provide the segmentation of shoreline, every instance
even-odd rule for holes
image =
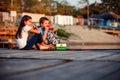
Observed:
[[[84,45],[82,44],[87,45],[120,45],[120,43],[118,42],[113,42],[115,43],[111,42],[107,42],[109,43],[103,42],[66,42],[66,44],[71,45]]]
[[[66,43],[68,47],[68,49],[87,49],[85,50],[94,49],[92,50],[97,49],[120,49],[120,43],[106,43],[102,42],[104,43],[96,42],[66,42]]]

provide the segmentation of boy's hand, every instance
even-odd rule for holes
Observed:
[[[48,27],[45,27],[45,31],[48,31]]]

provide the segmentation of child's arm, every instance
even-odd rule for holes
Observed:
[[[40,31],[36,29],[31,28],[29,31],[29,32],[37,34],[40,34]]]
[[[37,27],[33,25],[31,29],[30,28],[29,32],[37,34],[40,34],[40,32],[37,28]]]
[[[48,27],[45,27],[45,29],[44,33],[42,37],[44,41],[46,40],[48,31]]]

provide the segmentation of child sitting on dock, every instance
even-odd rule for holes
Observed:
[[[18,28],[18,29],[15,36],[18,47],[20,50],[26,50],[31,49],[33,45],[36,45],[37,48],[41,50],[45,50],[50,48],[50,46],[49,45],[45,45],[42,38],[41,32],[36,28],[35,27],[35,26],[30,27],[32,26],[28,26],[32,24],[32,17],[27,15],[24,15],[21,20],[20,25]],[[28,40],[29,33],[34,33],[34,35],[29,39]]]
[[[60,40],[57,35],[53,33],[50,29],[51,29],[51,27],[49,23],[49,19],[46,17],[41,17],[39,20],[39,26],[40,24],[39,29],[40,31],[44,42],[47,42],[45,43],[55,45],[60,43]]]

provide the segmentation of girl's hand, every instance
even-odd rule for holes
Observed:
[[[33,29],[37,29],[36,25],[35,27],[34,25]]]
[[[36,29],[37,27],[33,24],[32,24],[27,25],[33,28],[31,29]]]
[[[33,29],[37,29],[37,26],[33,25],[32,26]]]

